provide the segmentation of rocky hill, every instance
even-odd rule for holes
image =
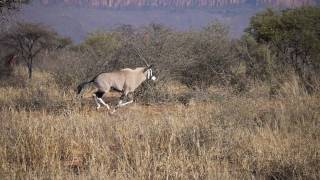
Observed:
[[[208,8],[230,6],[234,6],[247,4],[254,5],[263,5],[280,6],[289,7],[305,5],[309,5],[316,4],[317,0],[40,0],[43,4],[47,4],[62,3],[71,5],[102,8],[112,8],[110,9],[117,8]]]

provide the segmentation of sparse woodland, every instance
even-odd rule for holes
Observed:
[[[152,24],[142,27],[123,25],[108,31],[97,31],[90,33],[80,44],[75,44],[68,38],[59,36],[47,27],[35,24],[21,23],[12,25],[10,31],[1,30],[0,39],[0,177],[7,179],[320,179],[320,27],[320,7],[302,7],[282,11],[266,10],[253,16],[247,29],[243,36],[237,39],[230,38],[227,28],[220,22],[212,22],[200,30],[179,32],[158,24]],[[144,83],[135,94],[135,103],[120,109],[115,114],[109,114],[107,110],[96,110],[91,95],[94,89],[88,86],[80,96],[76,96],[75,89],[78,84],[93,77],[98,73],[128,67],[132,68],[145,65],[140,57],[155,65],[158,81]],[[111,92],[104,99],[114,105],[119,95]],[[30,59],[32,55],[32,72],[30,75]]]

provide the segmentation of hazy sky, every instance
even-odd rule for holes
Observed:
[[[84,8],[59,5],[44,6],[37,4],[33,4],[29,5],[25,5],[19,13],[19,17],[28,21],[43,23],[50,26],[60,34],[71,37],[74,41],[78,42],[84,38],[88,32],[103,28],[109,28],[117,25],[126,24],[130,24],[136,26],[140,26],[152,23],[160,23],[171,27],[178,30],[186,30],[190,28],[196,29],[201,27],[216,19],[230,26],[230,31],[232,36],[239,36],[247,25],[249,21],[249,19],[258,9],[251,7],[228,8],[207,10],[196,9],[174,10],[155,9],[151,10],[110,10],[104,9]]]

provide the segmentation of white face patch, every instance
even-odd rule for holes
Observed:
[[[147,79],[150,80],[152,76],[152,69],[148,69],[147,72]]]
[[[155,81],[157,79],[153,74],[152,69],[149,69],[146,71],[147,75],[146,73],[147,78],[146,76],[147,80],[151,80]]]
[[[150,69],[148,69],[147,74],[147,79],[150,79],[152,74],[152,70]]]

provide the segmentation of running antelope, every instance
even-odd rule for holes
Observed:
[[[92,83],[96,86],[98,90],[92,95],[94,99],[98,110],[103,104],[110,111],[110,106],[102,100],[103,95],[111,90],[114,90],[122,93],[120,99],[116,108],[124,106],[133,102],[133,97],[130,101],[123,103],[123,99],[127,97],[129,93],[133,93],[137,87],[147,80],[156,80],[156,77],[153,75],[152,66],[153,65],[145,67],[140,67],[133,69],[128,68],[122,69],[118,71],[108,72],[99,74],[91,80],[86,82],[81,83],[77,88],[77,93],[79,94],[85,85]]]

